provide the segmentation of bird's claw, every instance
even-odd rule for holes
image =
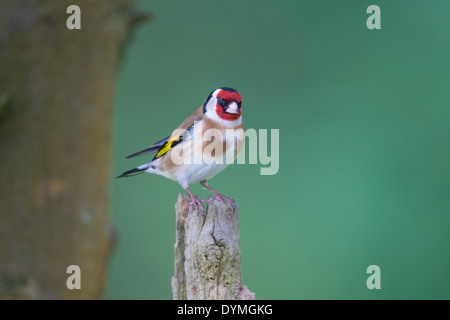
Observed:
[[[216,194],[216,199],[218,199],[223,202],[226,203],[226,202],[230,202],[232,206],[233,210],[233,214],[234,213],[236,208],[236,204],[234,200],[225,196],[224,196],[220,194]]]
[[[203,203],[208,203],[206,204],[210,205],[214,202],[214,198],[212,198],[211,195],[208,199],[204,200],[199,200]]]
[[[192,207],[193,206],[204,214],[205,214],[204,208],[203,205],[203,201],[205,200],[201,200],[196,197],[192,197],[190,203],[189,201],[186,207],[187,209]]]

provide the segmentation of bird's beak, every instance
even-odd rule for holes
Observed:
[[[237,103],[234,101],[233,101],[227,106],[226,113],[234,114],[238,114],[239,113],[239,109]]]

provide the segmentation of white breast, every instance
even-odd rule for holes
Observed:
[[[245,137],[245,133],[243,129],[235,130],[231,129],[219,130],[223,133],[219,138],[210,140],[211,137],[203,136],[203,130],[194,130],[192,139],[186,138],[184,142],[178,145],[170,151],[162,158],[155,160],[154,165],[146,172],[162,175],[170,179],[178,181],[184,187],[192,183],[210,179],[223,170],[232,163],[242,147]],[[172,163],[171,168],[166,168],[164,164],[166,157],[170,157]],[[225,139],[226,150],[222,150],[224,143],[224,137]]]
[[[204,164],[197,164],[183,165],[176,173],[174,178],[182,185],[188,185],[192,183],[201,181],[209,179],[213,177],[224,169],[229,165],[225,163],[221,164],[208,164],[202,163]]]
[[[223,170],[234,161],[236,154],[240,151],[245,134],[243,130],[238,130],[231,134],[225,134],[227,149],[222,151],[220,150],[223,146],[223,138],[217,145],[216,153],[215,151],[213,157],[210,152],[206,152],[208,146],[204,149],[200,149],[200,144],[196,151],[202,153],[202,163],[195,163],[192,156],[192,164],[182,164],[175,174],[175,179],[182,185],[189,184],[200,181],[210,179]],[[237,151],[236,148],[240,148]]]

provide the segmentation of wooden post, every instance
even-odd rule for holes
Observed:
[[[175,274],[172,278],[172,288],[174,300],[255,300],[255,294],[249,291],[246,286],[242,286],[241,279],[241,263],[240,241],[238,217],[238,210],[233,211],[232,205],[218,200],[213,200],[206,210],[206,215],[193,206],[186,208],[190,199],[189,195],[180,195],[175,206],[176,212]]]

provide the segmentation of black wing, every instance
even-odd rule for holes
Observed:
[[[142,155],[150,154],[158,152],[162,146],[163,147],[166,144],[170,137],[171,136],[169,136],[155,143],[151,146],[146,149],[130,155],[126,157],[126,159]]]

